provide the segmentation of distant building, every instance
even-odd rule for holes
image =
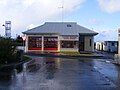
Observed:
[[[103,48],[104,51],[113,52],[117,52],[118,50],[118,41],[105,41],[104,44],[104,48],[103,46],[104,50]]]
[[[118,52],[118,41],[105,41],[103,42],[96,42],[96,50],[102,51],[113,52]]]
[[[11,21],[5,21],[5,24],[2,25],[5,27],[5,37],[7,38],[11,38]]]
[[[103,42],[96,42],[95,44],[96,50],[103,51]]]
[[[95,32],[86,28],[81,26],[74,22],[46,22],[46,23],[42,25],[32,29],[28,30],[22,33],[26,35],[26,41],[25,48],[25,52],[31,52],[35,51],[44,52],[52,52],[69,51],[94,51],[94,36],[98,34],[98,33]]]

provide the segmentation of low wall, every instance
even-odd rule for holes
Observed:
[[[79,51],[78,48],[61,48],[60,51],[64,51],[65,53],[65,51],[72,52],[78,52]]]

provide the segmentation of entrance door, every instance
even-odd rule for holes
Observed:
[[[79,51],[84,51],[84,47],[85,43],[84,40],[85,42],[84,38],[85,40],[85,36],[81,35],[79,35]]]

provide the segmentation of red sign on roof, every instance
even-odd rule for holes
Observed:
[[[24,34],[22,37],[23,41],[27,40],[26,39],[26,36]]]

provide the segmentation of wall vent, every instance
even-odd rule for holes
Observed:
[[[68,24],[67,23],[67,27],[72,27],[72,25]]]

